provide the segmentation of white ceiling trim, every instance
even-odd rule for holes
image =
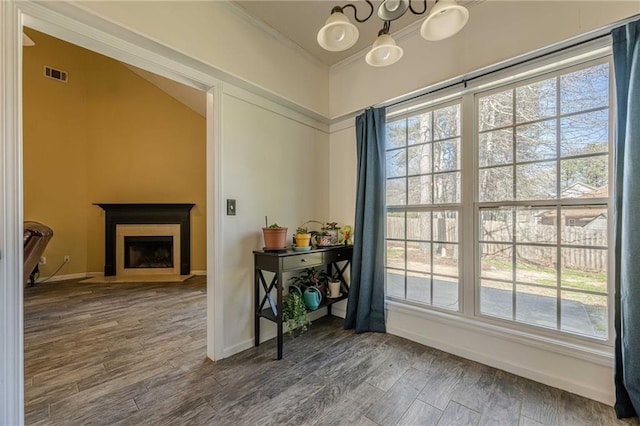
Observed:
[[[257,17],[252,15],[232,1],[225,1],[221,3],[237,16],[252,26],[257,28],[277,41],[287,47],[295,51],[317,65],[328,68],[328,66],[301,46]]]

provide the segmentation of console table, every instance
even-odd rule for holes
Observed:
[[[264,318],[277,323],[277,360],[282,359],[283,349],[283,273],[307,268],[327,266],[327,274],[341,282],[341,289],[342,297],[329,299],[324,296],[319,308],[326,307],[331,316],[331,305],[347,298],[349,289],[344,276],[346,270],[352,259],[353,246],[336,246],[328,248],[320,248],[304,252],[295,252],[291,250],[273,251],[254,251],[254,271],[255,347],[260,345],[260,318]],[[275,274],[268,285],[262,271],[268,271]],[[264,290],[264,297],[260,297],[260,287]],[[275,301],[271,293],[275,289],[276,295]],[[275,302],[275,314],[271,305]]]

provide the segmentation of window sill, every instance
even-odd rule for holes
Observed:
[[[535,334],[529,332],[492,323],[482,318],[474,317],[470,318],[461,315],[423,308],[391,300],[386,300],[386,310],[396,312],[436,322],[449,326],[461,328],[476,333],[500,338],[508,341],[590,362],[604,367],[613,367],[614,362],[613,349],[605,344],[592,344],[567,341],[552,337]]]

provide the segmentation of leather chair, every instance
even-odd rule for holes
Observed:
[[[52,229],[47,226],[37,222],[27,221],[24,224],[24,244],[23,248],[24,254],[24,280],[23,284],[26,288],[28,281],[33,287],[36,278],[39,273],[38,264],[41,257],[49,241],[53,235]]]

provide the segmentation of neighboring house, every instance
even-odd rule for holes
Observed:
[[[602,225],[606,225],[606,221],[607,215],[602,213],[600,209],[564,209],[561,215],[563,225],[568,226],[583,227],[591,229],[606,229]],[[556,225],[556,210],[550,210],[538,215],[539,223],[543,225]]]
[[[591,193],[595,191],[596,187],[580,182],[577,182],[564,189],[561,193],[561,198],[576,198],[585,196],[585,194]]]
[[[582,227],[589,229],[607,229],[607,213],[602,213],[602,209],[592,209],[568,208],[563,210],[561,214],[563,225]],[[562,192],[564,198],[608,198],[609,186],[605,185],[597,188],[583,183],[575,183]],[[556,225],[557,210],[549,210],[537,215],[539,223],[543,225]]]

